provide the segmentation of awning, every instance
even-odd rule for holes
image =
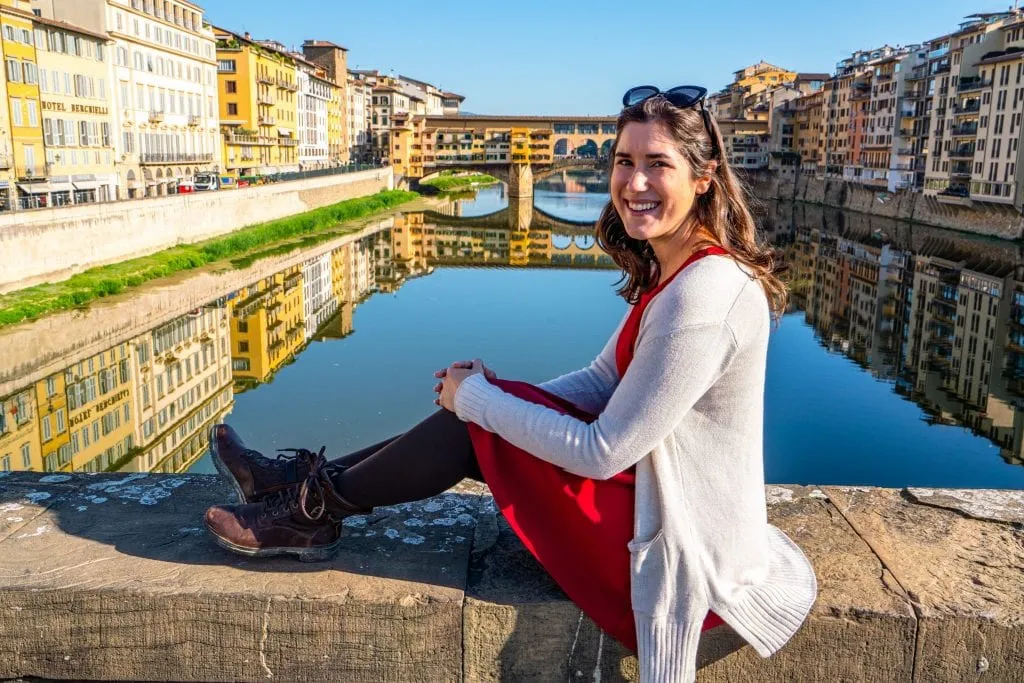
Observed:
[[[28,194],[46,194],[53,191],[50,184],[46,182],[42,182],[40,183],[18,183],[17,185],[19,189]]]
[[[292,135],[292,131],[288,129],[280,128],[279,126],[278,131],[279,136],[287,137],[291,137]]]
[[[127,183],[129,189],[141,189],[143,184],[136,180],[128,180]]]
[[[91,180],[87,181],[74,181],[73,183],[75,190],[91,190],[99,188],[101,185],[100,181]]]

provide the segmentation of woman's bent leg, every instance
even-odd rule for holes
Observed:
[[[452,412],[442,409],[427,418],[402,435],[388,442],[377,451],[340,471],[333,473],[331,479],[340,496],[361,508],[367,508],[419,500],[439,494],[466,478],[483,480],[475,455],[467,426]],[[342,464],[358,454],[354,453],[336,462]]]

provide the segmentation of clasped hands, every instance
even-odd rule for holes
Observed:
[[[439,396],[433,401],[438,405],[450,411],[455,413],[455,399],[456,393],[463,380],[472,375],[482,373],[489,380],[497,379],[496,374],[484,365],[483,361],[478,358],[471,361],[459,361],[452,363],[450,367],[442,369],[434,373],[435,378],[441,380],[435,385],[434,390]]]

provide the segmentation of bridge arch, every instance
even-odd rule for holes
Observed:
[[[591,234],[582,234],[573,236],[573,242],[575,243],[576,247],[582,250],[588,250],[594,247],[596,243],[595,235]]]
[[[569,235],[557,233],[550,233],[550,242],[553,249],[563,251],[570,248],[573,244],[573,237]]]
[[[555,157],[566,157],[569,153],[569,142],[567,138],[560,138],[554,143],[553,153]]]
[[[588,138],[583,144],[576,148],[575,152],[577,156],[587,158],[597,158],[599,152],[599,148],[596,142],[592,139]]]
[[[612,147],[614,143],[614,139],[606,139],[600,147],[599,158],[607,158],[610,156]]]

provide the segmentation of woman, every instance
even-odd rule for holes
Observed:
[[[566,592],[601,627],[638,653],[643,681],[693,681],[700,630],[725,621],[763,656],[771,655],[797,631],[813,604],[817,589],[813,570],[804,555],[782,532],[767,524],[763,476],[762,433],[766,352],[771,320],[785,309],[786,289],[775,275],[771,253],[756,244],[754,223],[726,157],[718,127],[703,107],[704,89],[686,85],[664,93],[644,85],[627,91],[612,152],[611,197],[596,226],[599,243],[624,271],[625,285],[618,291],[632,306],[596,360],[588,367],[537,386],[499,380],[479,361],[457,363],[437,373],[440,411],[403,435],[328,464],[322,455],[299,450],[297,457],[274,462],[247,450],[227,426],[215,427],[211,440],[214,459],[248,505],[211,507],[206,524],[223,546],[247,555],[294,554],[303,559],[322,559],[339,546],[341,519],[377,507],[439,494],[466,476],[486,481],[512,528]]]

